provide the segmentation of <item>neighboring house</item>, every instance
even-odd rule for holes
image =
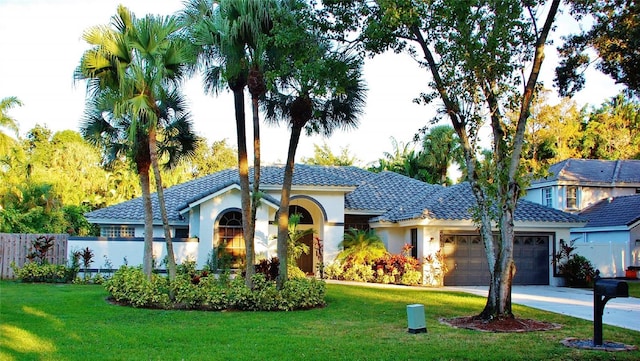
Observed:
[[[576,248],[574,252],[588,258],[604,277],[620,277],[625,275],[625,269],[630,266],[639,266],[638,251],[638,224],[632,220],[637,218],[640,212],[637,200],[640,196],[640,160],[619,160],[615,161],[586,159],[568,159],[551,166],[548,177],[533,181],[527,189],[524,199],[583,216],[589,221],[585,227],[577,227],[571,230],[571,240]]]
[[[568,212],[576,213],[603,199],[640,193],[640,160],[619,160],[615,161],[587,159],[568,159],[550,166],[548,177],[532,181],[523,198],[530,201]]]
[[[577,253],[591,260],[595,268],[599,269],[602,275],[606,277],[624,277],[628,266],[640,267],[640,194],[604,199],[582,211],[580,215],[589,221],[584,227],[571,229],[571,236]]]
[[[487,285],[488,270],[483,246],[472,218],[473,196],[467,183],[446,187],[428,184],[391,172],[374,173],[354,167],[324,167],[297,164],[295,168],[291,196],[291,211],[302,214],[300,228],[314,229],[314,237],[306,240],[312,251],[297,263],[308,274],[315,273],[320,264],[332,262],[341,249],[340,244],[348,228],[375,229],[391,253],[400,253],[405,244],[411,244],[413,256],[422,261],[440,249],[444,251],[448,271],[444,280],[447,285]],[[193,258],[201,268],[213,255],[216,247],[224,245],[228,253],[240,258],[244,253],[240,208],[240,191],[237,169],[218,172],[165,190],[170,225],[178,238],[173,243],[178,262]],[[516,238],[514,252],[517,268],[515,284],[558,284],[558,278],[554,277],[551,259],[560,241],[568,241],[571,227],[581,227],[585,224],[578,216],[523,200],[518,203],[515,215]],[[142,263],[143,201],[139,198],[88,213],[87,220],[100,226],[102,238],[76,238],[70,241],[69,250],[89,247],[94,251],[97,261],[105,257],[114,268],[120,266],[126,258],[128,264],[135,265]],[[263,193],[257,217],[254,243],[258,257],[276,257],[277,212],[282,184],[283,166],[262,166],[260,189]],[[162,237],[161,221],[154,194],[154,237]],[[166,254],[163,239],[157,238],[154,244],[154,257],[159,262]]]

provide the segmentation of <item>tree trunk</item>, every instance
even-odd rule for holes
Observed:
[[[253,254],[253,235],[251,221],[251,205],[249,177],[248,156],[246,140],[246,128],[244,104],[244,86],[242,87],[233,87],[236,123],[238,152],[238,157],[239,177],[241,192],[241,202],[243,225],[243,235],[245,243],[245,250],[248,256]],[[245,262],[245,284],[252,289],[253,284],[252,279],[254,272],[253,266]]]
[[[149,164],[143,165],[138,164],[137,167],[141,185],[144,208],[144,239],[143,262],[143,272],[150,281],[153,269],[153,212],[150,191]]]
[[[281,290],[288,277],[288,244],[289,208],[290,198],[295,161],[295,156],[301,133],[301,126],[292,126],[287,158],[283,178],[283,187],[281,192],[280,205],[277,215],[278,221],[277,251],[279,262],[279,274],[277,280],[277,287]]]
[[[253,168],[254,172],[251,202],[250,220],[249,229],[251,240],[255,239],[255,229],[257,214],[257,209],[260,203],[260,175],[261,157],[260,134],[259,113],[258,96],[252,93],[252,112],[254,148],[254,163]],[[251,275],[254,275],[255,253],[255,245],[253,240],[246,249],[247,269],[251,268]]]
[[[158,162],[156,132],[154,127],[151,127],[149,131],[149,151],[156,184],[156,190],[158,198],[158,202],[161,213],[167,253],[167,265],[169,280],[174,280],[176,277],[176,264],[174,251],[172,241],[172,236],[169,224],[164,195],[162,180]]]

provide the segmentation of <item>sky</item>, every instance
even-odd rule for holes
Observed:
[[[18,121],[22,137],[37,124],[44,125],[53,131],[78,130],[84,109],[85,87],[83,83],[74,83],[73,73],[82,55],[89,47],[81,38],[83,31],[94,25],[108,24],[119,3],[127,6],[138,18],[150,13],[167,15],[182,9],[182,0],[0,0],[0,98],[17,96],[25,105],[10,110],[9,115]],[[402,143],[409,143],[417,131],[426,125],[436,114],[436,104],[427,106],[414,104],[412,100],[427,89],[428,75],[406,54],[386,53],[365,61],[364,74],[368,90],[366,108],[357,129],[349,131],[336,131],[330,138],[302,136],[295,161],[313,156],[314,144],[321,145],[326,142],[334,154],[340,154],[345,147],[357,160],[357,165],[367,166],[384,157],[384,152],[393,152],[392,139]],[[236,140],[233,100],[230,92],[224,92],[215,97],[203,93],[200,78],[194,78],[184,83],[184,92],[189,102],[196,132],[210,142],[227,139],[228,144],[235,146]],[[263,164],[283,163],[286,159],[289,135],[288,128],[263,124],[260,129],[261,135]],[[594,70],[587,72],[587,86],[573,98],[580,105],[599,105],[622,89],[610,79]],[[547,88],[552,88],[553,70],[557,63],[557,54],[554,46],[548,46],[540,77]],[[579,29],[581,25],[563,15],[558,20],[555,44],[559,44],[559,36]],[[250,108],[247,100],[247,114],[250,121]],[[249,126],[247,138],[253,137]]]

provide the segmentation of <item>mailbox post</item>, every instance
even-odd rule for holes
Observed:
[[[599,275],[599,271],[596,271],[596,274],[594,282],[594,333],[593,344],[596,346],[603,346],[602,321],[603,311],[606,303],[612,298],[623,297],[628,297],[628,286],[627,282],[613,279],[602,279]]]

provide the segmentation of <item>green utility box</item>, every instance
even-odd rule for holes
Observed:
[[[408,330],[408,332],[414,334],[427,332],[426,326],[425,317],[424,305],[420,304],[412,304],[407,306]]]

